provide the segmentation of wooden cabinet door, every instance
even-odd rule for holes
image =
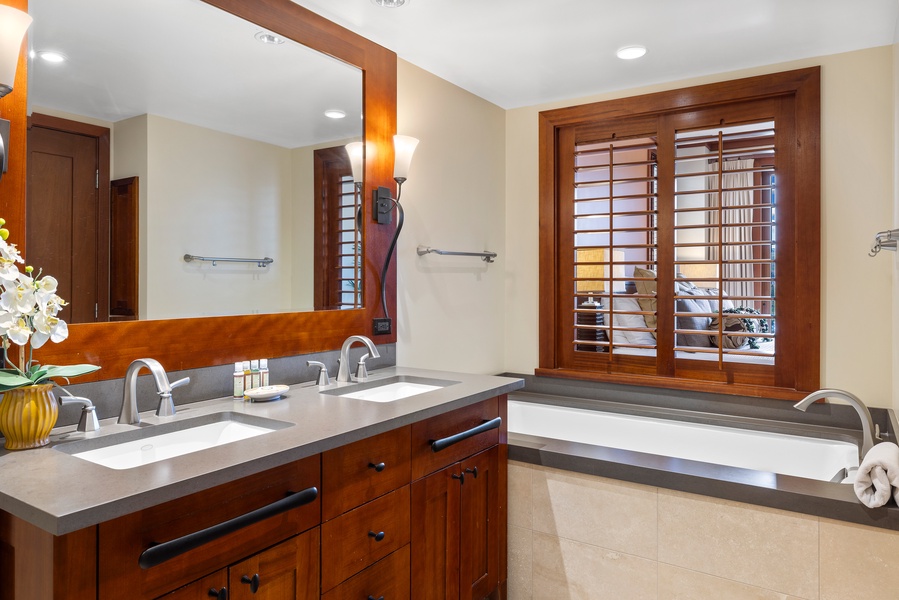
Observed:
[[[219,598],[225,599],[229,598],[227,589],[228,579],[227,569],[223,569],[191,584],[187,585],[161,597],[159,600],[207,600]]]
[[[412,557],[411,596],[416,600],[457,600],[459,596],[460,503],[461,489],[459,478],[461,474],[460,463],[457,463],[412,483],[411,515],[412,519],[411,543]]]
[[[229,599],[234,600],[317,600],[319,596],[319,559],[320,529],[316,528],[286,541],[230,567],[229,572]]]
[[[485,598],[499,585],[499,487],[498,446],[488,450],[462,461],[461,470],[465,477],[461,485],[460,528],[460,597],[464,600]]]

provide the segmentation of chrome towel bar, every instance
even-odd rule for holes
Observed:
[[[254,263],[256,263],[258,267],[264,267],[270,265],[274,260],[273,258],[265,257],[261,259],[251,258],[238,258],[216,257],[208,257],[186,254],[185,254],[183,258],[185,262],[190,262],[195,260],[200,261],[212,262],[213,266],[217,266],[218,262]]]
[[[417,249],[418,256],[422,256],[429,253],[434,253],[440,255],[467,256],[474,256],[482,258],[486,263],[492,263],[497,256],[497,253],[488,251],[478,252],[471,252],[451,251],[435,249],[427,246],[420,245]]]
[[[894,229],[876,233],[874,242],[868,255],[873,257],[879,253],[883,249],[894,251],[897,251],[897,242],[899,242],[899,229]]]

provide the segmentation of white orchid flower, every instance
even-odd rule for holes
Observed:
[[[0,280],[13,282],[17,280],[20,274],[19,270],[13,262],[2,259],[0,259]]]
[[[34,287],[39,293],[54,294],[57,292],[58,282],[54,277],[47,275],[34,282]]]
[[[16,320],[14,325],[7,330],[5,335],[13,342],[23,347],[27,343],[32,331],[24,319],[20,318]]]
[[[32,346],[36,349],[42,346],[49,340],[58,343],[66,339],[68,335],[67,324],[63,321],[54,316],[43,313],[38,313],[33,319],[33,323],[35,331],[32,337]]]
[[[12,288],[7,288],[0,296],[0,309],[20,315],[29,315],[34,313],[36,309],[36,298],[33,288],[28,288],[20,285]]]
[[[2,244],[0,244],[0,260],[7,261],[13,263],[24,263],[24,261],[15,245],[16,244],[9,244],[1,239]]]

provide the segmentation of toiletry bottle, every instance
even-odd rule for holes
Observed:
[[[267,359],[259,359],[260,373],[260,385],[264,387],[270,385],[270,374]]]
[[[242,399],[244,392],[244,373],[241,360],[234,363],[233,384],[233,397],[236,399]]]
[[[260,381],[259,360],[252,360],[250,368],[251,376],[251,388],[256,388],[260,387]]]
[[[242,362],[242,367],[244,375],[244,391],[252,388],[251,372],[249,359]]]

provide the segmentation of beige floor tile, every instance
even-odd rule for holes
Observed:
[[[531,467],[525,464],[511,461],[508,464],[508,516],[509,524],[521,527],[532,528]]]
[[[665,564],[659,563],[659,582],[658,591],[660,600],[801,600],[782,593],[764,589],[733,581]]]
[[[510,526],[508,544],[508,600],[530,600],[534,597],[532,593],[533,581],[532,542],[532,530],[514,526]]]
[[[665,563],[774,591],[814,600],[818,596],[818,522],[816,518],[789,512],[666,490],[659,490],[659,560]]]
[[[541,469],[532,471],[533,530],[650,559],[657,558],[657,492],[656,488],[592,476],[550,469]]]
[[[545,534],[533,532],[533,600],[657,600],[657,562],[643,558]]]
[[[821,600],[839,600],[899,598],[899,533],[876,528],[822,519],[820,525]]]

